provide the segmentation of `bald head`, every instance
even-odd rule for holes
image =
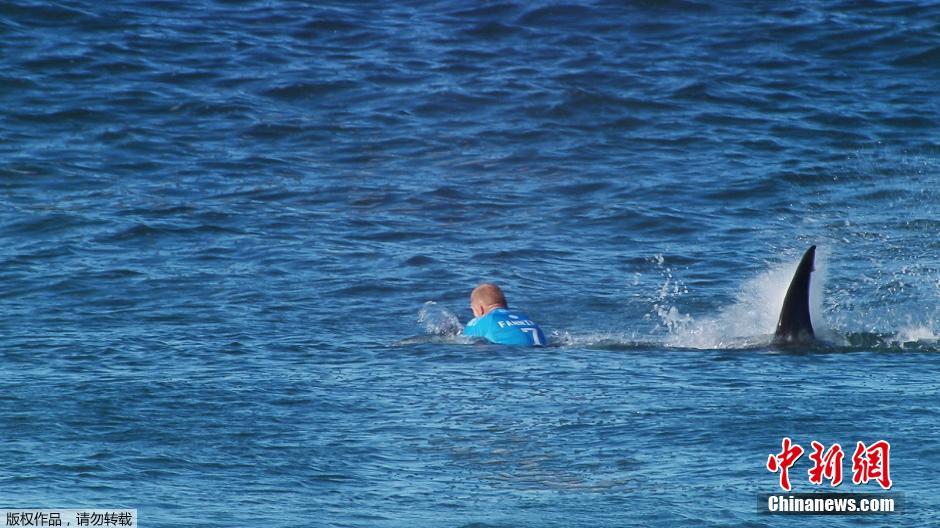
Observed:
[[[476,287],[471,294],[470,305],[475,317],[479,317],[497,308],[504,308],[508,306],[504,295],[502,291],[497,285],[490,283],[485,283]]]

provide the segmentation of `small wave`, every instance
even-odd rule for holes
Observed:
[[[22,122],[34,124],[59,124],[66,121],[76,123],[106,122],[112,117],[108,112],[82,107],[76,108],[68,108],[44,112],[40,111],[36,112],[30,112],[12,113],[11,117]]]
[[[131,226],[100,238],[100,242],[115,243],[127,241],[148,241],[163,237],[186,236],[204,234],[241,234],[240,230],[212,224],[203,224],[192,226],[157,226],[144,223],[137,223]]]
[[[340,32],[350,32],[364,29],[365,27],[348,19],[337,17],[318,18],[308,22],[303,25],[304,30],[318,34],[324,33],[329,34]]]
[[[354,82],[342,80],[328,82],[298,82],[291,84],[274,87],[263,91],[262,94],[276,99],[286,101],[296,101],[334,94],[338,92],[348,91],[356,86]]]
[[[540,26],[552,26],[570,24],[574,21],[584,20],[592,18],[592,9],[581,5],[573,4],[563,4],[559,5],[553,5],[537,8],[527,12],[520,17],[518,21],[521,25]]]
[[[58,213],[54,213],[27,217],[2,226],[5,231],[22,235],[37,235],[42,234],[47,235],[85,226],[92,223],[90,219],[70,214]]]
[[[519,33],[520,28],[495,21],[489,21],[477,25],[471,28],[461,31],[461,34],[472,37],[483,38],[497,38],[509,36]]]
[[[915,67],[934,66],[940,63],[940,46],[922,50],[913,54],[909,54],[898,58],[893,61],[893,65],[904,67]]]
[[[403,266],[412,267],[421,267],[428,266],[437,262],[434,258],[424,255],[418,254],[420,255],[415,255],[409,258],[403,262]]]

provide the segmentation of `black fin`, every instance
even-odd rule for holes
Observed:
[[[809,311],[809,291],[811,274],[814,270],[814,265],[816,245],[809,248],[803,256],[790,284],[785,297],[772,344],[781,345],[813,342],[815,338]]]

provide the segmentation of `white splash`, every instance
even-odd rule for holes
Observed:
[[[671,284],[676,282],[671,272],[667,273],[660,295],[661,302],[654,305],[654,310],[669,333],[665,344],[676,347],[706,349],[725,348],[743,348],[768,344],[772,338],[789,284],[799,263],[798,260],[778,264],[754,278],[746,280],[736,295],[734,303],[720,309],[716,315],[696,318],[682,312],[675,306],[670,304],[678,297],[672,292],[680,292],[684,289]],[[820,251],[817,256],[810,287],[810,311],[813,325],[818,337],[826,339],[832,336],[822,316],[822,302],[828,259],[828,255]]]
[[[419,311],[417,321],[422,327],[427,335],[438,336],[458,336],[462,333],[463,326],[457,316],[445,308],[441,307],[434,301],[427,301]]]
[[[929,326],[921,324],[910,324],[899,329],[894,341],[901,346],[912,343],[937,342],[940,338],[934,330],[932,324]]]

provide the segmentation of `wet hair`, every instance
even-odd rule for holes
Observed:
[[[502,291],[497,285],[490,283],[483,283],[476,287],[471,294],[471,303],[479,302],[486,306],[508,306],[504,295]]]

